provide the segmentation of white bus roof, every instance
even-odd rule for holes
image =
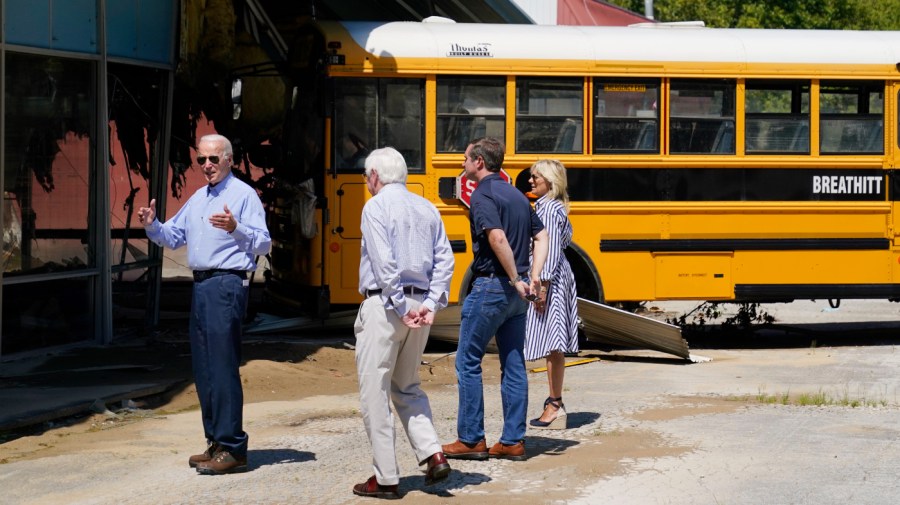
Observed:
[[[484,60],[529,62],[526,68],[542,62],[589,62],[605,64],[651,64],[683,63],[741,65],[817,65],[890,66],[895,74],[900,57],[900,31],[775,30],[751,29],[718,29],[699,27],[670,26],[610,27],[402,22],[379,23],[345,22],[340,27],[371,61],[386,60],[431,60],[436,69],[461,68],[473,64],[480,68],[487,64]],[[326,37],[338,36],[334,30],[326,28]],[[348,55],[347,65],[360,64]]]

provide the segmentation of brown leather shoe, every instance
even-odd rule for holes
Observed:
[[[400,498],[398,485],[380,485],[377,481],[376,476],[372,475],[366,482],[354,485],[353,490],[353,494],[360,496],[387,499],[398,499]]]
[[[458,440],[450,444],[442,445],[442,450],[447,459],[484,460],[489,458],[486,442],[483,438],[482,440],[474,444],[469,444]]]
[[[490,458],[507,459],[517,461],[521,461],[526,459],[524,442],[519,442],[515,444],[509,445],[498,442],[492,446],[489,451]]]
[[[230,452],[220,449],[210,461],[198,463],[196,469],[198,473],[206,475],[222,475],[226,474],[246,472],[248,468],[246,456],[239,458],[234,457]]]
[[[451,472],[451,468],[444,454],[439,452],[431,456],[427,461],[427,468],[425,478],[425,485],[428,486],[444,480],[448,478]]]
[[[207,450],[200,454],[193,455],[189,457],[189,466],[192,468],[196,468],[199,463],[208,462],[221,450],[221,446],[217,442],[213,442],[208,444]]]

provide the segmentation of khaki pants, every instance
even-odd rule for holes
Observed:
[[[399,469],[396,458],[393,416],[390,407],[392,401],[420,465],[441,449],[433,424],[429,400],[420,387],[419,367],[430,329],[426,326],[415,330],[406,326],[392,309],[385,309],[380,296],[371,296],[362,303],[354,328],[356,339],[356,360],[360,392],[361,410],[366,431],[372,447],[374,472],[379,485],[395,485],[399,483]],[[423,295],[407,295],[407,306],[411,309],[419,309]]]

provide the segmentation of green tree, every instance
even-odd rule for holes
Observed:
[[[654,17],[659,21],[666,22],[689,21],[702,21],[710,27],[817,29],[892,30],[900,30],[900,0],[708,0],[701,2],[694,0],[654,0]],[[610,0],[610,2],[636,12],[644,13],[644,0]]]

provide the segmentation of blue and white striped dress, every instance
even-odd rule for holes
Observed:
[[[549,252],[541,276],[541,280],[550,280],[550,287],[544,312],[540,313],[534,309],[534,304],[529,304],[527,315],[525,354],[525,360],[535,360],[545,357],[552,351],[560,351],[566,353],[578,352],[577,321],[577,300],[575,280],[569,263],[564,254],[564,249],[571,244],[573,230],[562,202],[544,195],[535,203],[535,210],[547,230],[549,238]]]

